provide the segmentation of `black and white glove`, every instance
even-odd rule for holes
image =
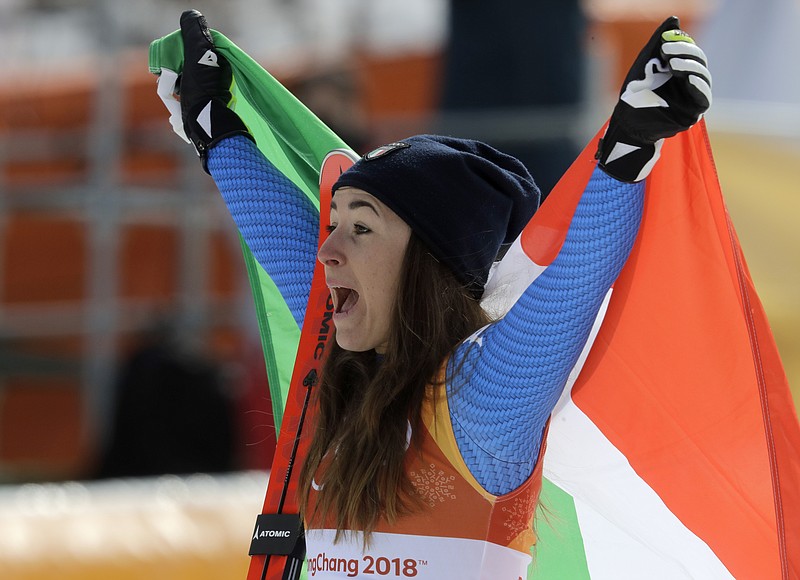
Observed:
[[[228,107],[232,99],[231,89],[233,78],[230,64],[215,46],[204,16],[196,10],[188,10],[181,15],[180,24],[184,50],[183,70],[179,74],[163,69],[158,81],[158,94],[172,114],[170,120],[174,131],[185,140],[193,144],[201,160],[204,169],[207,173],[207,151],[223,138],[239,134],[253,139],[245,124],[233,110]]]
[[[705,54],[686,33],[680,30],[679,18],[672,16],[660,25],[638,56],[624,81],[619,100],[612,114],[606,133],[600,141],[596,156],[602,169],[616,179],[628,182],[641,181],[648,175],[658,159],[664,139],[688,129],[698,121],[712,103],[711,78]]]

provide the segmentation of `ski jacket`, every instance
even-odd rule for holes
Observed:
[[[309,578],[349,578],[373,575],[394,578],[458,578],[464,580],[515,580],[526,577],[531,558],[531,548],[535,542],[533,519],[541,488],[543,445],[533,472],[521,486],[509,493],[498,496],[487,492],[473,476],[459,451],[452,428],[442,381],[437,383],[438,393],[423,401],[420,443],[412,445],[406,453],[406,472],[412,485],[423,501],[422,509],[401,519],[392,526],[384,520],[378,524],[368,547],[364,551],[362,534],[355,532],[346,533],[335,543],[335,525],[306,522],[306,545]],[[313,513],[319,487],[315,482],[309,497],[309,513]],[[324,462],[319,472],[324,472]]]

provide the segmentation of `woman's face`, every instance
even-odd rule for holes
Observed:
[[[329,236],[319,249],[318,258],[325,266],[326,282],[331,291],[335,310],[333,318],[337,342],[343,349],[360,352],[374,349],[381,354],[385,352],[389,334],[389,328],[403,260],[411,232],[410,227],[384,204],[363,190],[348,187],[337,190],[331,204]]]

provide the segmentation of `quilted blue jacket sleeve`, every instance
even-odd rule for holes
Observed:
[[[209,151],[208,168],[239,230],[253,255],[275,283],[300,329],[305,314],[317,252],[318,222],[316,209],[302,192],[267,160],[252,141],[242,136],[235,136],[221,141]]]
[[[550,265],[527,289],[505,317],[462,344],[451,359],[450,370],[459,370],[449,383],[448,399],[455,436],[467,466],[486,490],[498,495],[514,490],[531,474],[541,445],[544,427],[585,344],[604,297],[625,263],[638,231],[643,205],[644,183],[629,184],[615,180],[596,168],[578,205],[560,253]]]

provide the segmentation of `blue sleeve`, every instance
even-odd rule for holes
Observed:
[[[595,318],[605,296],[627,259],[639,228],[643,204],[644,184],[621,183],[596,168],[578,205],[562,248],[553,262],[526,290],[506,316],[460,346],[451,360],[450,372],[458,371],[450,380],[448,398],[452,422],[459,448],[469,469],[487,491],[499,495],[513,490],[528,478],[536,462],[545,425],[587,340]]]
[[[209,151],[208,168],[245,242],[257,261],[273,280],[300,328],[303,322],[316,260],[318,229],[318,212],[309,199],[265,157],[252,141],[243,136],[235,136],[223,140]]]

